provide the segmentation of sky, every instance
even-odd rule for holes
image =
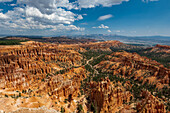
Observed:
[[[170,0],[0,0],[0,35],[34,35],[45,36],[72,35],[95,34],[113,34],[131,36],[154,36],[152,35],[170,36]]]

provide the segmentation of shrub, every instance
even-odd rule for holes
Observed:
[[[78,104],[77,111],[78,109],[78,113],[81,113],[83,110],[83,108],[81,104]]]
[[[65,111],[65,110],[62,106],[61,108],[61,113],[64,113]]]
[[[7,97],[9,96],[5,94],[5,97]]]

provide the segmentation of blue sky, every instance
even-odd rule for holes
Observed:
[[[157,35],[170,36],[170,0],[0,0],[0,34],[17,35],[42,35],[46,36],[51,35],[64,35],[87,34],[114,34],[132,36],[146,36]]]

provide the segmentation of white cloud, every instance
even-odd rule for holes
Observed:
[[[104,20],[108,19],[113,17],[113,15],[109,14],[107,15],[101,16],[97,19],[101,21]]]
[[[104,24],[99,25],[101,26],[95,27],[91,27],[93,28],[97,28],[104,29],[108,29],[109,27],[104,25]]]
[[[68,2],[70,1],[68,0],[17,0],[17,3],[20,4],[27,4],[29,6],[35,7],[39,9],[41,9],[39,10],[43,13],[47,13],[48,11],[48,13],[57,8],[62,7],[66,8],[70,10],[71,9],[77,9],[76,6],[76,4]]]
[[[0,0],[0,2],[12,2],[14,0]]]
[[[2,13],[0,13],[0,19],[5,19],[10,18],[8,16]]]
[[[79,20],[83,19],[82,15],[78,15],[77,19]]]
[[[120,4],[124,1],[130,1],[128,0],[78,0],[75,2],[69,2],[69,0],[17,0],[17,4],[11,4],[11,6],[17,6],[12,10],[8,10],[8,12],[4,14],[0,12],[0,30],[3,29],[9,30],[10,29],[16,29],[19,31],[29,30],[33,29],[37,30],[42,29],[42,30],[61,31],[65,31],[63,30],[70,31],[74,30],[77,31],[82,31],[85,29],[74,25],[72,24],[76,21],[83,19],[83,16],[87,16],[87,14],[78,14],[74,13],[71,9],[75,9],[75,10],[83,8],[90,8],[98,6],[109,7],[113,5]],[[99,17],[99,20],[104,20],[112,17],[112,15],[103,15],[105,16]],[[97,27],[92,27],[95,28],[108,29],[109,27],[102,24],[101,25]],[[9,2],[14,0],[0,0],[0,2]]]
[[[87,14],[83,14],[81,15],[87,16]]]
[[[93,8],[97,6],[102,5],[104,7],[110,7],[114,5],[120,4],[124,1],[128,2],[130,0],[79,0],[77,1],[78,3],[80,8]]]
[[[78,15],[73,13],[74,12],[68,11],[70,10],[68,9],[72,9],[77,7],[72,3],[69,2],[69,0],[18,0],[17,3],[23,5],[21,4],[26,4],[26,16],[28,17],[32,17],[34,21],[38,21],[45,24],[72,24],[74,21],[83,19],[82,15]],[[63,9],[66,8],[69,10],[67,10]]]
[[[111,31],[112,30],[108,30],[106,31],[110,33]]]
[[[16,6],[16,4],[10,4],[10,6]]]
[[[68,0],[23,0],[18,0],[17,3],[21,7],[15,7],[14,10],[9,10],[6,14],[0,13],[0,28],[7,29],[16,29],[19,31],[35,29],[49,30],[58,32],[61,31],[83,31],[84,29],[85,28],[81,28],[74,25],[73,24],[74,21],[83,19],[83,16],[81,15],[76,14],[70,11],[69,10],[70,9],[74,8],[74,4],[73,6],[71,2],[70,4]],[[67,10],[65,8],[69,9]]]
[[[43,23],[54,24],[70,24],[76,20],[79,20],[84,18],[80,15],[77,15],[79,16],[76,15],[75,14],[69,11],[65,11],[65,10],[61,8],[57,8],[55,12],[49,14],[40,12],[40,10],[34,7],[26,7],[26,15],[27,17],[31,17],[35,20],[33,21],[38,21]],[[74,17],[78,16],[76,17],[78,18],[76,18]]]

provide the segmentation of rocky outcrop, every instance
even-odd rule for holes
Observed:
[[[155,47],[166,49],[170,49],[170,46],[166,45],[161,45],[157,44]]]
[[[6,100],[6,105],[0,104],[0,109],[4,110],[6,112],[15,112],[24,110],[20,108],[26,108],[29,112],[30,108],[37,108],[35,109],[38,113],[38,108],[41,112],[43,110],[38,107],[43,107],[44,105],[47,109],[47,111],[53,109],[57,111],[61,111],[62,108],[65,112],[76,112],[77,110],[78,105],[80,104],[83,106],[82,110],[87,111],[86,105],[86,100],[83,96],[79,97],[80,93],[79,89],[81,85],[81,81],[86,78],[85,71],[86,70],[82,67],[78,68],[74,68],[63,74],[53,75],[48,75],[43,81],[41,80],[34,82],[28,87],[30,88],[20,89],[17,93],[10,88],[4,90],[0,90],[0,94],[5,96],[0,99],[0,103],[2,103]],[[6,109],[7,107],[11,109]],[[30,111],[35,111],[33,110],[32,110]]]
[[[121,52],[115,52],[110,55],[106,55],[100,63],[94,66],[89,66],[99,73],[91,74],[83,67],[87,64],[90,64],[94,60],[93,57],[82,65],[83,56],[78,52],[84,52],[88,50],[94,50],[111,51],[110,47],[121,48],[132,48],[134,47],[122,43],[118,41],[111,41],[92,43],[68,44],[49,44],[30,41],[31,42],[23,42],[22,45],[0,47],[0,109],[4,112],[23,112],[23,110],[27,112],[50,112],[65,111],[66,113],[79,112],[77,113],[90,111],[103,113],[128,112],[165,112],[165,105],[157,98],[146,91],[144,91],[140,94],[143,99],[137,99],[137,107],[135,102],[136,96],[134,90],[131,88],[136,88],[147,83],[152,85],[156,85],[156,88],[161,89],[165,86],[169,87],[170,70],[164,67],[159,63],[145,57],[142,57],[135,53]],[[109,76],[110,78],[101,79],[101,81],[96,82],[92,81],[91,77],[104,76],[100,74],[105,74],[104,77]],[[111,82],[110,80],[119,78],[118,77],[122,78]],[[118,82],[124,79],[124,83]],[[135,80],[139,82],[134,84],[133,84]],[[133,82],[129,80],[133,78]],[[165,97],[165,101],[167,101],[167,97]]]
[[[120,75],[124,77],[130,78],[134,78],[136,80],[143,81],[143,84],[147,83],[146,82],[150,84],[155,84],[159,83],[164,84],[169,84],[170,72],[170,70],[164,67],[159,63],[145,57],[141,57],[141,56],[135,53],[121,52],[115,52],[109,56],[105,56],[106,61],[102,61],[98,64],[95,67],[100,70],[100,69],[104,72],[105,72],[113,73],[113,75]]]
[[[1,110],[1,106],[5,112],[18,110],[20,107],[31,108],[36,108],[40,107],[45,106],[49,109],[54,109],[58,111],[62,108],[66,111],[73,112],[77,110],[77,105],[81,100],[81,105],[84,105],[83,109],[86,109],[85,102],[84,98],[77,98],[80,93],[79,89],[81,85],[81,81],[86,78],[85,69],[81,65],[82,56],[77,52],[73,50],[66,49],[60,48],[60,46],[53,44],[47,44],[43,43],[31,42],[31,43],[23,45],[18,46],[13,48],[9,47],[2,49],[4,51],[0,51],[0,91],[2,98],[0,101],[1,103],[5,100],[13,102],[8,106],[12,109],[5,109],[4,105],[0,105]],[[42,99],[46,99],[50,100],[49,103],[38,103]],[[16,93],[17,90],[20,93]],[[23,98],[29,98],[27,99],[21,99]],[[24,105],[22,101],[26,103]],[[63,104],[66,103],[68,104]]]
[[[59,111],[57,111],[53,109],[49,109],[43,106],[44,107],[34,108],[21,108],[15,111],[11,112],[12,113],[25,113],[23,112],[28,113],[62,113]]]
[[[163,53],[166,53],[167,54],[166,57],[168,55],[169,57],[170,51],[170,46],[166,45],[161,45],[157,44],[155,47],[149,48],[147,48],[151,51],[145,51],[148,52]],[[164,57],[164,56],[163,55],[163,57]]]
[[[123,107],[125,103],[129,103],[132,100],[133,96],[130,92],[125,90],[120,84],[117,86],[111,82],[110,81],[107,77],[106,79],[101,81],[102,82],[95,83],[97,82],[90,82],[90,89],[91,89],[89,93],[90,100],[91,100],[93,105],[95,106],[95,104],[97,108],[96,110],[101,113],[113,113],[117,112]]]
[[[56,45],[51,45],[40,43],[33,43],[30,45],[24,45],[17,49],[16,48],[12,49],[12,48],[7,49],[0,53],[0,76],[1,80],[5,80],[6,81],[4,85],[1,84],[1,86],[6,87],[13,87],[17,89],[22,87],[23,88],[28,86],[32,83],[31,80],[37,78],[35,75],[39,75],[39,79],[43,79],[46,75],[47,74],[55,71],[55,67],[49,64],[49,61],[51,64],[55,62],[55,66],[57,61],[57,66],[63,68],[62,65],[61,64],[65,65],[65,67],[64,68],[74,66],[80,65],[81,63],[81,59],[82,59],[80,54],[74,51],[58,49]]]
[[[153,113],[166,113],[166,111],[165,107],[167,107],[162,103],[164,102],[159,101],[157,98],[152,95],[151,94],[151,93],[147,91],[143,91],[141,94],[142,99],[143,98],[138,104],[137,102],[137,107],[136,107],[138,112],[141,113],[148,113],[146,112]]]

